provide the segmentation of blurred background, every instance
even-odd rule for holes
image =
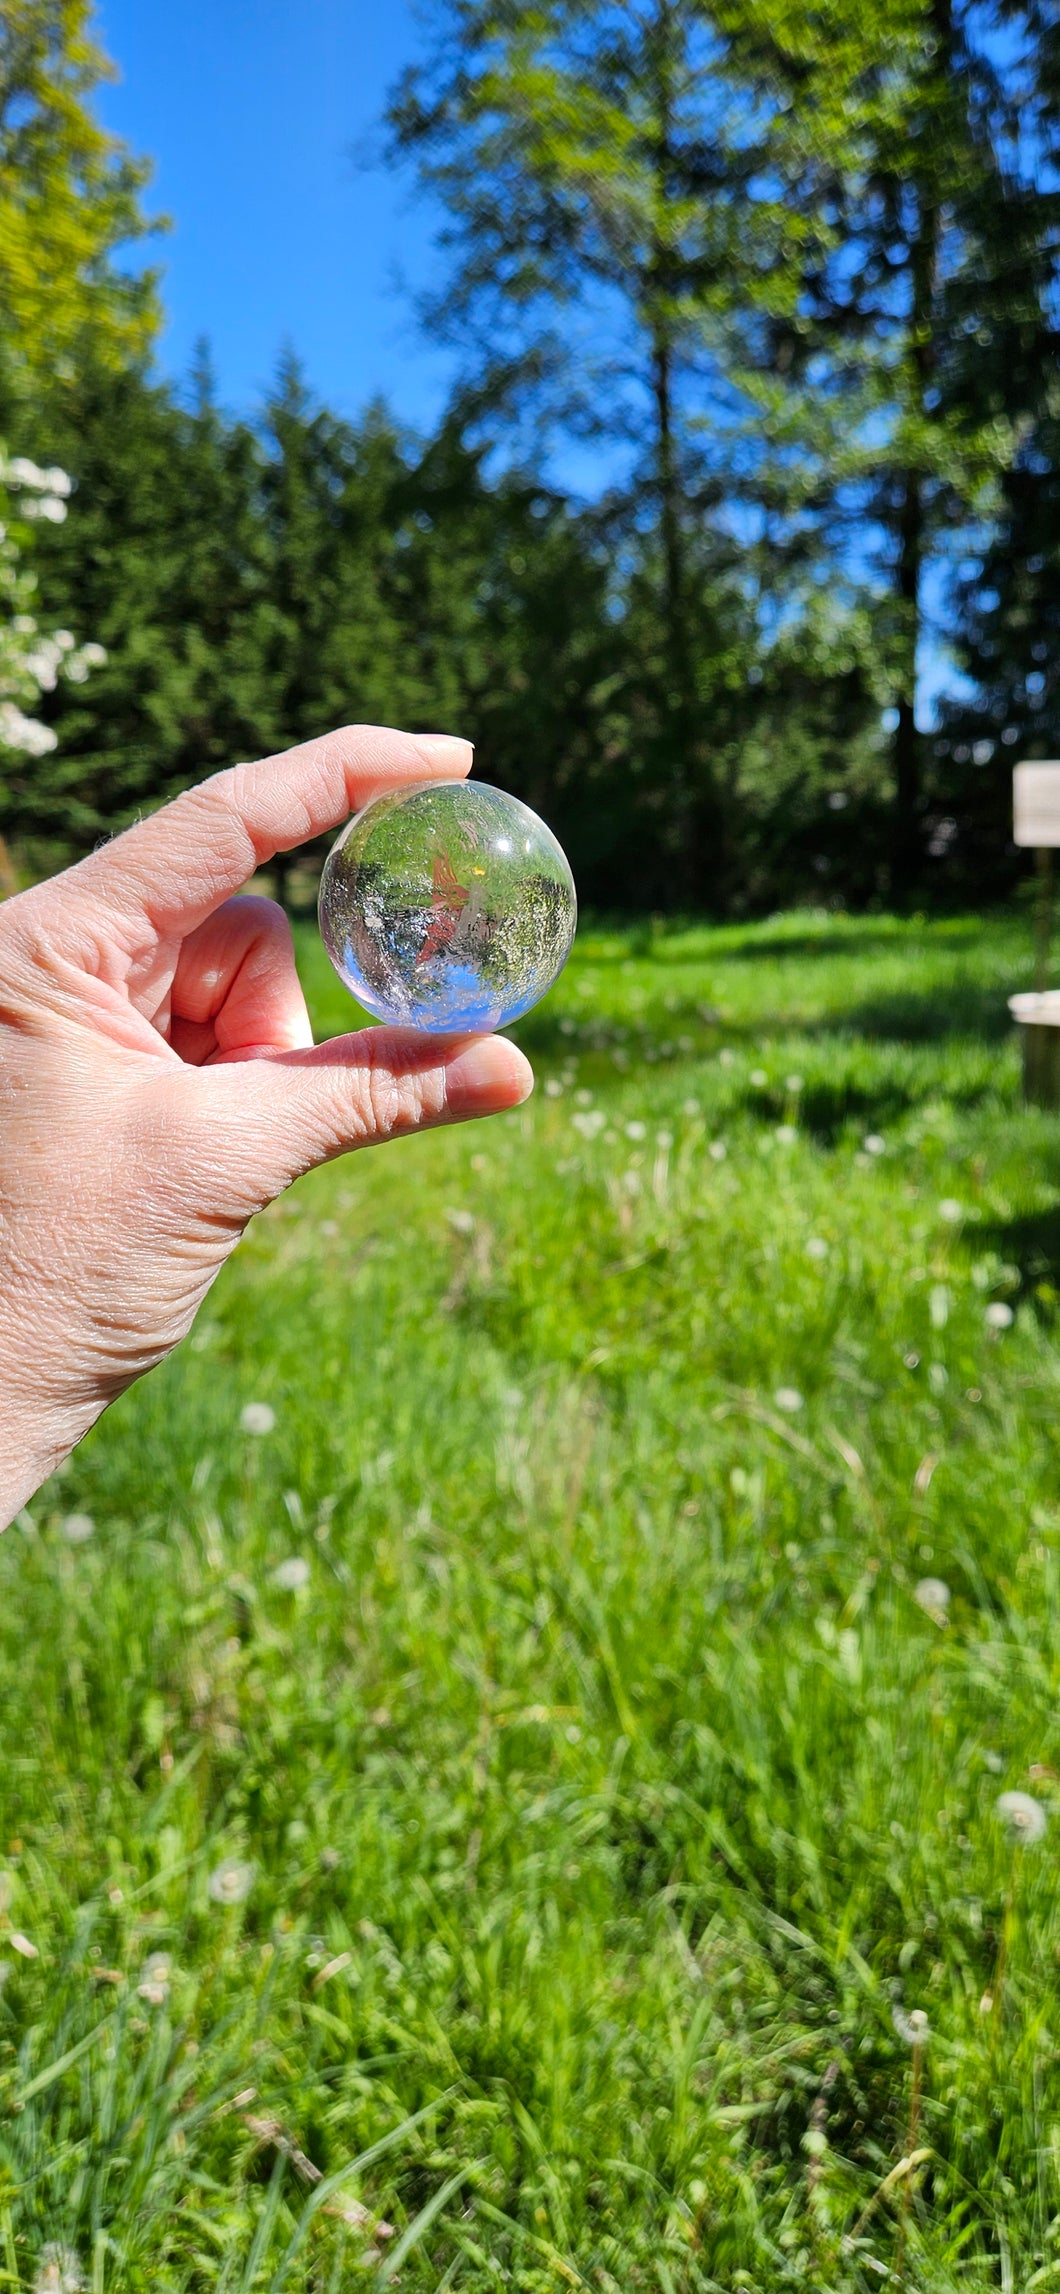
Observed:
[[[21,489],[8,505],[9,542],[35,574],[34,619],[94,650],[70,675],[31,646],[45,684],[28,753],[9,710],[0,773],[0,831],[23,869],[50,867],[226,759],[272,750],[352,716],[467,731],[478,743],[479,771],[542,808],[568,846],[584,899],[597,908],[757,912],[786,902],[919,904],[994,899],[1011,884],[1010,764],[1058,748],[1058,31],[1040,6],[764,10],[756,4],[497,8],[462,0],[376,12],[340,1],[181,0],[161,11],[126,0],[6,0],[0,15],[0,436],[21,463],[68,473],[64,495]]]

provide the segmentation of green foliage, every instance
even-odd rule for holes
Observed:
[[[907,893],[938,838],[937,788],[924,773],[913,702],[931,586],[954,548],[977,541],[1041,388],[1030,379],[1052,369],[1057,245],[1055,28],[1048,10],[897,0],[825,16],[795,0],[763,11],[754,0],[663,0],[646,12],[619,0],[496,7],[491,0],[437,0],[434,47],[396,90],[390,113],[395,145],[446,208],[446,276],[427,314],[446,336],[465,339],[474,374],[486,390],[519,384],[577,434],[621,439],[634,448],[626,511],[637,534],[652,524],[659,662],[654,768],[679,883],[724,885],[729,812],[701,725],[705,695],[690,635],[701,616],[693,563],[717,564],[720,538],[740,533],[739,576],[745,599],[756,585],[760,632],[811,623],[822,594],[858,628],[865,587],[877,600],[871,647],[861,646],[866,692],[895,709],[891,883]]]
[[[394,2261],[405,2285],[800,2288],[862,2294],[905,2248],[908,2282],[939,2294],[1052,2272],[1060,2210],[1055,2153],[1058,1537],[1057,1166],[1053,1125],[1021,1107],[1003,997],[1029,970],[1029,948],[1008,928],[860,923],[803,912],[758,927],[585,935],[554,997],[522,1026],[542,1074],[537,1099],[505,1122],[406,1143],[308,1179],[254,1227],[181,1354],[118,1406],[2,1543],[4,1917],[0,1921],[0,2258],[27,2289],[46,2241],[72,2249],[89,2281],[174,2294],[383,2285]],[[909,2150],[914,2064],[894,2012],[930,2019],[908,2207],[892,2171]],[[1014,1852],[994,1809],[1007,1788],[1029,1790],[1050,1812],[1045,1841]],[[347,1026],[350,1008],[309,935],[300,949],[319,1025]],[[915,1598],[924,1577],[951,1588],[941,1613]]]
[[[87,687],[54,694],[47,708],[57,750],[15,768],[0,799],[0,824],[33,867],[53,864],[235,756],[265,753],[349,719],[461,728],[476,739],[479,771],[534,803],[568,843],[585,898],[672,907],[683,812],[669,801],[661,701],[668,663],[647,551],[628,551],[607,509],[579,511],[533,474],[493,469],[489,440],[470,441],[461,407],[426,442],[402,437],[381,407],[350,426],[318,408],[289,364],[256,429],[220,414],[203,364],[189,406],[143,375],[95,369],[82,378],[75,413],[52,413],[48,442],[76,481],[67,521],[39,535],[42,593],[53,616],[99,637],[108,661]],[[734,896],[751,905],[834,878],[827,796],[841,786],[867,824],[879,764],[871,740],[871,633],[852,616],[817,609],[763,650],[730,547],[727,575],[689,558],[697,708],[731,815],[729,846],[739,860]],[[843,871],[844,884],[873,892],[878,874],[865,829],[865,857]]]
[[[151,344],[159,318],[153,274],[133,277],[112,265],[113,252],[151,229],[143,220],[139,200],[150,170],[101,128],[90,107],[93,91],[113,70],[89,32],[90,0],[5,0],[0,15],[0,387],[8,416],[10,400],[38,396],[42,387],[71,381],[85,351],[118,366],[142,357]]]

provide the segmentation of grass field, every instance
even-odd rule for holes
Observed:
[[[1060,2289],[1060,1122],[1022,1109],[1004,996],[1030,973],[1024,926],[789,917],[748,929],[585,933],[558,991],[518,1032],[539,1066],[535,1100],[507,1119],[393,1147],[312,1177],[256,1224],[179,1357],[124,1400],[0,1545],[3,1742],[0,1760],[0,2287],[239,2294],[299,2289],[754,2289]],[[320,1027],[349,1024],[309,930],[302,953]],[[1015,1789],[1048,1818],[1021,1836],[996,1808]]]

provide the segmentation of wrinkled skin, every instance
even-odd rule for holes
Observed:
[[[468,743],[358,726],[206,781],[74,868],[0,906],[0,1525],[8,1522],[114,1397],[176,1346],[250,1218],[305,1170],[355,1147],[519,1104],[533,1086],[526,1060],[503,1038],[419,1036],[410,1031],[374,1028],[314,1048],[284,912],[266,899],[232,896],[271,855],[338,825],[373,795],[403,782],[463,776],[471,766]]]

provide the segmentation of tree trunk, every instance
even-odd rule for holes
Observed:
[[[892,753],[895,784],[890,887],[896,900],[903,903],[914,896],[921,870],[922,744],[915,717],[917,659],[922,613],[922,588],[928,520],[923,469],[910,465],[900,475],[901,499],[898,513],[896,583],[901,664],[896,695],[897,718]],[[940,232],[939,196],[934,169],[934,141],[939,129],[929,95],[948,82],[952,67],[952,0],[933,0],[931,12],[934,39],[930,84],[918,135],[911,142],[910,189],[916,193],[917,221],[909,252],[910,297],[908,402],[919,422],[928,415],[927,398],[935,372],[935,325]]]
[[[915,691],[924,537],[924,508],[920,475],[912,471],[905,474],[904,497],[900,519],[897,588],[902,624],[901,633],[904,675],[896,700],[898,718],[893,741],[894,797],[891,887],[895,899],[902,902],[914,893],[920,865],[920,805],[921,801],[920,736],[915,719]]]
[[[648,270],[651,391],[655,430],[653,455],[662,563],[662,608],[666,686],[661,714],[673,821],[678,835],[672,886],[678,900],[692,906],[717,905],[724,881],[724,816],[700,720],[684,500],[674,398],[674,331],[670,311],[675,291],[674,252],[660,239],[652,249]],[[660,0],[655,23],[656,170],[662,205],[670,195],[674,156],[673,133],[674,0]]]

